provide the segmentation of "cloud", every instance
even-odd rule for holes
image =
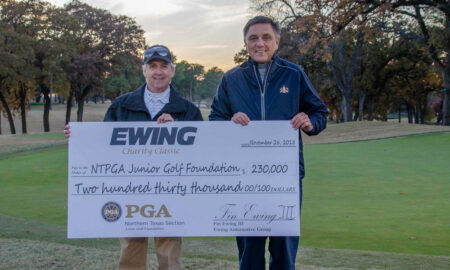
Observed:
[[[196,47],[198,49],[224,49],[230,47],[227,45],[204,45]]]
[[[149,0],[131,0],[127,1],[123,0],[81,0],[84,2],[92,6],[108,10],[115,14],[121,14],[126,15],[132,17],[143,17],[147,16],[158,17],[169,15],[177,12],[183,9],[182,2],[184,1],[169,0],[171,1]],[[60,6],[62,6],[71,0],[46,0],[51,3]]]
[[[109,10],[115,14],[121,14],[135,18],[136,22],[146,31],[146,37],[148,45],[157,44],[163,44],[168,46],[175,54],[179,60],[186,60],[190,62],[196,62],[209,67],[216,65],[222,68],[234,66],[233,57],[243,46],[242,35],[242,29],[248,18],[248,0],[168,0],[164,1],[156,0],[89,0],[85,2],[93,6]],[[70,0],[50,0],[50,2],[55,3],[61,6]]]
[[[243,14],[239,14],[228,16],[221,16],[216,19],[213,19],[209,22],[214,24],[223,23],[228,23],[239,22],[246,19],[245,18],[249,15],[246,13],[241,13]]]

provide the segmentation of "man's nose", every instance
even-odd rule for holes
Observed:
[[[260,47],[263,46],[264,46],[264,42],[262,38],[258,38],[257,43],[256,41],[256,46]]]

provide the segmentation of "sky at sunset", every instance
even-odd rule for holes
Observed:
[[[83,2],[98,8],[106,9],[115,14],[120,14],[135,18],[136,22],[146,31],[146,39],[148,44],[162,44],[168,46],[177,57],[178,61],[183,60],[204,65],[207,69],[215,65],[226,71],[234,66],[233,57],[243,46],[242,28],[250,17],[249,4],[246,0],[143,0],[84,0]],[[53,4],[61,7],[70,0],[46,0]]]

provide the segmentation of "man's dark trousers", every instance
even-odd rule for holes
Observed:
[[[299,242],[299,237],[295,236],[290,236],[288,237],[269,237],[269,249],[270,255],[269,270],[295,270],[295,260]],[[240,270],[261,270],[265,269],[265,245],[267,236],[263,236],[261,237],[236,237],[239,253],[239,266]],[[301,211],[302,197],[302,182],[301,179],[299,184],[300,198],[300,209]]]

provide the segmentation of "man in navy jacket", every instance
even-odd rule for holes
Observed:
[[[290,120],[293,128],[302,130],[309,135],[315,135],[325,129],[328,111],[302,69],[297,65],[282,59],[276,55],[280,39],[280,30],[278,24],[268,17],[258,16],[248,21],[244,29],[244,41],[250,57],[248,61],[227,72],[222,79],[212,104],[209,120],[229,120],[244,126],[254,120]],[[270,269],[279,270],[295,269],[295,259],[298,247],[299,237],[269,237]],[[237,237],[237,243],[239,251],[239,264],[241,270],[258,270],[265,269],[265,244],[267,237]],[[304,166],[301,136],[299,131],[300,145],[300,203],[301,201],[301,181],[304,176]]]
[[[170,51],[166,46],[160,45],[154,45],[145,51],[142,68],[146,83],[135,90],[119,97],[112,103],[105,114],[104,121],[155,121],[158,123],[163,123],[175,121],[202,121],[201,112],[195,105],[182,97],[177,93],[170,83],[175,73],[175,68],[172,55]],[[125,270],[132,269],[137,270],[143,270],[147,269],[147,260],[148,238],[144,237],[135,237],[131,238],[120,238],[121,249],[118,270]],[[155,246],[158,263],[158,270],[181,270],[181,249],[182,241],[181,237],[154,237]],[[64,133],[69,140],[70,135],[70,126],[66,126]]]

